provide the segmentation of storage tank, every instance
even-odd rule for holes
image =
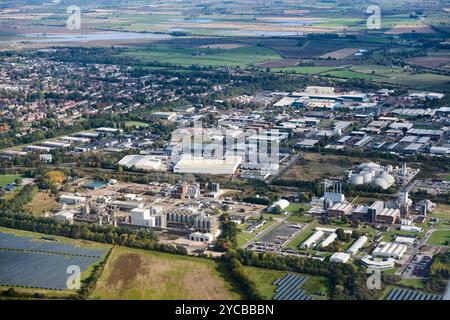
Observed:
[[[354,185],[362,185],[364,183],[364,179],[363,175],[355,173],[356,174],[352,174],[351,179],[351,183]]]
[[[370,183],[371,181],[372,183],[373,177],[373,171],[367,171],[363,173],[363,182],[366,184]]]

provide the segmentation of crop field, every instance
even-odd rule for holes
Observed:
[[[437,69],[450,70],[450,51],[441,51],[439,52],[431,53],[426,56],[410,58],[406,61],[411,64],[421,66],[426,68]]]
[[[145,300],[158,299],[164,300],[193,299],[206,299],[210,300],[225,299],[239,299],[243,297],[242,293],[238,290],[236,285],[230,277],[224,265],[219,262],[208,259],[174,255],[163,253],[120,247],[116,247],[113,251],[97,284],[96,288],[91,297],[93,299],[141,299]]]
[[[377,66],[369,66],[361,65],[359,66],[351,66],[344,70],[338,70],[322,73],[320,74],[323,75],[345,79],[364,79],[376,82],[407,86],[419,90],[442,90],[446,91],[450,90],[450,76],[431,73],[414,73],[405,69]]]
[[[282,58],[275,50],[260,46],[247,46],[228,49],[194,48],[187,48],[168,46],[157,46],[143,49],[139,48],[132,49],[120,55],[128,56],[136,58],[143,63],[156,61],[164,63],[168,63],[180,65],[220,66],[245,66],[259,63],[265,61]]]
[[[0,277],[0,286],[15,286],[25,288],[52,290],[68,290],[67,285],[67,280],[70,274],[67,272],[69,266],[75,266],[79,267],[82,274],[82,279],[88,276],[93,265],[101,261],[105,256],[107,252],[106,245],[101,250],[97,247],[90,247],[84,242],[84,247],[76,246],[80,243],[76,241],[70,244],[57,241],[61,238],[57,238],[31,233],[24,233],[32,236],[24,236],[22,232],[16,232],[8,229],[0,228],[0,264],[1,268]],[[71,242],[67,238],[66,241]]]
[[[356,53],[357,51],[358,53],[358,49],[352,48],[342,48],[344,49],[340,49],[330,52],[329,52],[321,56],[321,58],[326,59],[343,59]]]

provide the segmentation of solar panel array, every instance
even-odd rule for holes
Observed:
[[[78,266],[82,272],[105,256],[106,250],[89,249],[77,247],[67,244],[55,242],[35,241],[31,238],[18,236],[0,232],[0,285],[7,286],[17,286],[29,288],[34,288],[58,290],[62,290],[67,289],[67,280],[73,273],[67,274],[68,266]]]
[[[386,300],[440,300],[444,299],[442,295],[438,295],[426,293],[420,291],[398,288],[393,288],[389,293],[387,297],[386,296]]]
[[[33,238],[17,236],[13,234],[5,233],[0,233],[0,249],[9,249],[25,251],[30,251],[48,253],[59,253],[82,256],[88,256],[95,257],[99,258],[104,256],[106,252],[105,250],[89,249],[73,246],[73,245],[56,242],[48,241],[34,241]]]
[[[307,295],[300,287],[305,283],[308,278],[304,276],[300,276],[292,274],[288,274],[283,277],[276,280],[273,284],[277,286],[275,293],[274,300],[312,300],[313,298]]]

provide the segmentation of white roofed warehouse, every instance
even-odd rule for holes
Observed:
[[[369,239],[365,236],[362,236],[356,240],[347,250],[347,253],[351,255],[353,255],[357,253],[364,245],[368,240]]]
[[[317,231],[313,234],[306,240],[300,245],[300,248],[305,249],[315,247],[319,241],[324,235],[324,232],[320,230],[318,231]]]
[[[150,170],[160,170],[161,168],[162,163],[161,159],[154,156],[146,155],[127,155],[118,162],[118,165],[125,166],[123,167],[130,168],[135,167],[135,168],[149,171]]]
[[[406,251],[407,249],[406,245],[393,243],[385,242],[380,242],[380,244],[376,247],[372,253],[372,256],[377,257],[389,258],[400,259]]]
[[[335,252],[330,258],[330,262],[339,263],[346,263],[350,259],[350,255],[346,253],[340,252]]]
[[[238,156],[226,156],[225,159],[208,159],[201,157],[196,157],[188,155],[183,155],[174,167],[174,172],[177,173],[207,174],[216,175],[234,175],[242,161],[242,157]]]
[[[286,209],[289,206],[290,202],[284,199],[280,199],[272,204],[267,210],[270,212],[275,212],[276,208],[278,207],[282,210]]]

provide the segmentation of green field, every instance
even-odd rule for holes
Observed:
[[[241,299],[245,297],[222,262],[209,259],[175,255],[157,252],[115,246],[93,293],[90,299],[139,300],[200,300],[218,300]]]
[[[219,66],[242,67],[259,63],[270,60],[280,59],[281,57],[275,50],[261,46],[248,46],[235,48],[231,49],[191,48],[172,46],[156,46],[143,49],[139,48],[134,48],[120,54],[123,56],[129,56],[137,59],[142,63],[148,63],[156,61],[162,63],[168,63],[186,66],[194,65],[205,66]]]
[[[302,208],[305,212],[309,210],[311,207],[310,205],[302,203],[290,203],[288,207],[285,210],[285,211],[290,212],[297,212]]]
[[[282,277],[288,273],[287,271],[273,270],[269,269],[265,269],[247,266],[245,268],[251,279],[255,282],[260,294],[267,300],[271,300],[275,293],[276,285],[273,284],[274,281]],[[323,277],[306,275],[309,278],[302,288],[307,294],[313,296],[317,299],[325,299],[330,286],[329,280]]]
[[[290,72],[294,73],[305,74],[314,75],[332,71],[338,69],[337,67],[302,67],[298,66],[300,67],[295,67],[275,68],[270,69],[275,72],[286,72],[290,73]]]
[[[22,177],[20,175],[12,174],[7,174],[5,175],[0,175],[0,187],[2,187],[7,184],[12,183],[14,183],[15,180]]]
[[[128,121],[125,123],[126,127],[131,127],[144,128],[149,126],[149,124],[144,122],[134,121]]]
[[[441,245],[447,245],[447,247],[450,243],[450,229],[448,230],[438,230],[434,231],[428,240],[429,245],[430,244]]]

